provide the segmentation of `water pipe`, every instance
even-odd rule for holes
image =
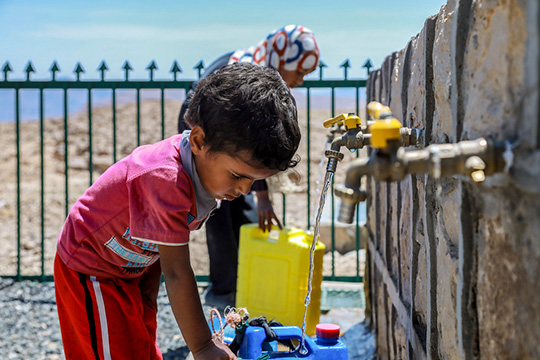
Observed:
[[[360,118],[353,113],[341,114],[333,118],[323,121],[323,127],[331,129],[327,137],[331,144],[330,149],[325,151],[325,155],[328,159],[326,171],[334,173],[337,167],[338,162],[342,160],[344,156],[340,151],[343,146],[352,151],[360,149],[367,145],[371,145],[371,135],[370,131],[371,125],[375,123],[374,118],[379,118],[384,117],[386,113],[391,113],[389,108],[375,102],[371,102],[368,106],[368,110],[371,120],[368,121],[368,126],[362,127]],[[419,144],[423,135],[423,131],[419,129],[400,127],[400,144],[404,146],[417,145]],[[338,137],[334,136],[337,133],[342,135]]]
[[[371,146],[376,150],[367,158],[361,158],[353,161],[347,171],[344,185],[336,186],[335,193],[342,201],[337,221],[352,223],[356,204],[360,201],[365,200],[366,196],[360,189],[362,176],[371,175],[376,181],[400,181],[408,174],[429,174],[435,178],[457,174],[462,174],[468,176],[475,182],[483,182],[487,176],[500,172],[508,171],[508,147],[505,143],[483,138],[459,142],[455,144],[436,144],[420,150],[406,151],[401,144],[401,123],[390,114],[389,109],[385,110],[375,114],[377,121],[370,126],[371,138]]]

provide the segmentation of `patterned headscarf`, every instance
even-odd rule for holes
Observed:
[[[248,62],[265,66],[276,69],[281,69],[293,71],[298,70],[310,70],[310,72],[316,69],[319,61],[320,52],[316,40],[312,31],[307,28],[300,25],[288,25],[272,32],[262,41],[256,46],[252,46],[246,49],[239,49],[232,54],[229,60],[229,64],[239,62]]]

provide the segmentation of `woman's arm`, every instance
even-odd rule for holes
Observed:
[[[218,341],[214,341],[203,312],[195,277],[190,264],[189,251],[188,245],[180,246],[169,246],[159,245],[159,249],[161,262],[161,267],[164,275],[166,287],[168,295],[174,315],[188,347],[193,354],[195,359],[199,360],[212,359],[237,359],[228,347]]]
[[[257,201],[257,210],[259,227],[264,231],[271,231],[273,224],[277,225],[282,230],[282,226],[274,211],[273,207],[268,194],[268,190],[257,190],[254,191]]]

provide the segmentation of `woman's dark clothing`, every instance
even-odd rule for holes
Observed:
[[[182,133],[184,130],[188,130],[189,126],[183,121],[183,118],[190,100],[195,88],[198,82],[202,79],[208,76],[219,69],[227,64],[231,55],[234,53],[230,52],[223,55],[212,62],[205,70],[201,76],[199,80],[192,83],[189,90],[186,95],[186,98],[181,107],[178,120],[178,133]]]
[[[236,293],[237,268],[238,262],[238,250],[240,231],[240,227],[245,224],[258,222],[258,218],[253,193],[246,194],[231,201],[222,200],[220,208],[216,209],[208,219],[206,225],[207,244],[210,263],[210,271],[209,278],[212,285],[211,290],[216,296],[232,294],[233,299]],[[232,51],[218,58],[207,67],[200,79],[203,79],[227,64],[232,53]],[[182,120],[188,107],[191,96],[197,84],[196,80],[192,85],[181,108],[178,120],[178,129],[180,133],[190,127]],[[265,180],[254,182],[253,190],[266,190],[267,186]]]

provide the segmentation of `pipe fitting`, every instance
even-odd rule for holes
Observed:
[[[486,167],[486,163],[478,156],[470,156],[465,162],[465,167],[467,175],[475,182],[479,183],[485,181],[485,173],[484,171]]]
[[[358,203],[365,201],[368,195],[367,191],[362,191],[356,188],[349,188],[342,185],[337,185],[334,190],[335,195],[341,199],[341,204],[338,215],[338,221],[344,223],[352,223],[354,219],[355,208]]]
[[[327,166],[326,171],[329,172],[335,173],[337,166],[338,162],[342,160],[344,156],[343,154],[338,151],[330,149],[325,151],[325,157],[329,158],[328,159],[328,163]]]
[[[387,140],[386,146],[377,149],[367,158],[359,158],[352,162],[347,171],[345,185],[341,187],[336,187],[335,192],[342,200],[340,212],[340,218],[344,221],[352,221],[355,206],[358,202],[366,200],[361,192],[361,180],[364,175],[371,175],[377,181],[400,181],[408,174],[429,174],[436,179],[445,176],[460,174],[468,176],[476,183],[484,181],[486,176],[506,171],[508,167],[508,145],[502,142],[497,142],[490,139],[478,138],[480,139],[463,141],[453,144],[437,144],[431,145],[424,149],[409,151],[405,151],[404,147],[399,145],[399,140]]]
[[[422,142],[424,135],[424,130],[413,128],[402,127],[400,130],[401,134],[401,142],[402,146],[406,147],[409,146],[419,146]]]

